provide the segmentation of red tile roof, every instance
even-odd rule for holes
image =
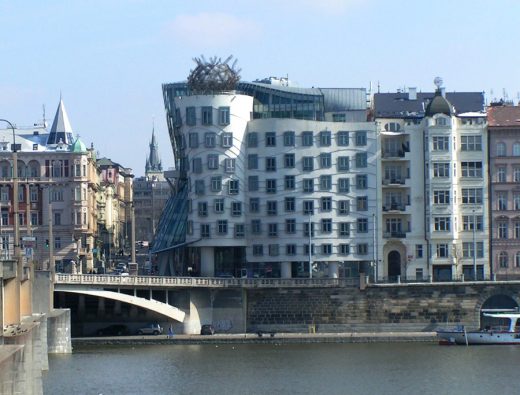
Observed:
[[[520,127],[520,106],[497,106],[495,107],[488,107],[487,111],[488,121],[488,127]]]

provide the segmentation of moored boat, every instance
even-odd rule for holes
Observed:
[[[491,318],[496,325],[486,325],[484,329],[473,331],[467,331],[464,326],[458,326],[454,328],[441,329],[437,330],[437,335],[440,344],[457,344],[468,345],[491,344],[520,344],[520,313],[483,313],[484,317]]]

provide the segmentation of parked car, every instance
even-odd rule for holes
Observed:
[[[118,324],[114,324],[97,330],[97,332],[96,332],[98,336],[116,336],[129,335],[129,331],[127,326],[126,325]]]
[[[214,327],[210,324],[204,324],[206,325],[202,325],[201,328],[200,335],[214,335],[215,332]]]
[[[138,333],[139,335],[143,335],[148,334],[158,335],[163,333],[163,328],[157,323],[150,323],[145,326],[140,328],[139,327]]]

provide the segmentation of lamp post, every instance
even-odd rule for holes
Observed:
[[[309,279],[312,279],[312,215],[309,211],[309,220],[308,224],[309,230],[308,228],[309,234]]]
[[[477,252],[476,247],[476,221],[475,210],[472,210],[473,216],[473,242],[473,262],[474,278],[475,282],[477,279],[477,275],[476,256]]]
[[[12,176],[13,182],[13,194],[14,236],[14,255],[17,262],[18,275],[21,280],[22,276],[23,270],[22,263],[20,245],[19,217],[18,210],[19,206],[18,202],[19,198],[18,193],[18,179],[17,152],[17,148],[15,136],[15,129],[12,123],[5,119],[0,119],[0,121],[6,122],[12,130],[13,138],[12,150],[13,172]]]

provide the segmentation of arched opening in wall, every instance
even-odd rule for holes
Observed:
[[[496,325],[496,317],[495,319],[485,316],[484,313],[509,312],[517,312],[519,308],[518,303],[510,296],[502,294],[498,294],[490,297],[482,304],[480,312],[480,320],[482,329]]]
[[[394,250],[388,253],[388,275],[389,281],[397,281],[397,277],[401,275],[401,255],[398,251]]]

